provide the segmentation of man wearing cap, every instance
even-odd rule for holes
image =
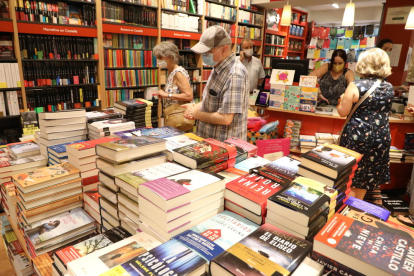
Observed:
[[[191,50],[202,55],[203,62],[208,65],[213,66],[213,70],[204,89],[203,94],[202,103],[187,105],[185,116],[187,118],[197,120],[197,135],[204,138],[211,138],[223,141],[232,137],[236,137],[245,140],[247,139],[247,116],[249,91],[250,87],[246,68],[231,50],[231,40],[227,32],[221,26],[212,26],[205,30],[199,41]]]
[[[246,68],[248,72],[250,87],[249,91],[251,92],[255,89],[262,84],[265,74],[263,66],[261,60],[253,56],[253,44],[252,39],[246,38],[241,41],[240,61]]]

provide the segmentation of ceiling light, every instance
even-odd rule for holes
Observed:
[[[407,21],[405,27],[405,29],[412,30],[414,30],[414,7],[411,8],[408,18],[407,17]]]
[[[333,3],[332,6],[333,7],[338,9],[339,7],[340,6],[336,3]]]
[[[281,21],[280,25],[283,26],[290,26],[291,24],[291,20],[292,12],[291,5],[289,5],[289,1],[288,0],[286,5],[284,5]]]
[[[355,4],[350,0],[350,3],[347,4],[345,9],[342,22],[342,26],[352,26],[354,25],[355,9]]]

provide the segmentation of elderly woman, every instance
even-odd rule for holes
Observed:
[[[157,94],[162,98],[164,98],[164,113],[167,108],[172,109],[171,106],[175,104],[174,109],[178,110],[182,104],[192,101],[193,97],[193,92],[189,82],[190,78],[186,70],[182,67],[177,65],[180,57],[177,46],[170,42],[161,42],[160,44],[154,47],[153,53],[157,59],[157,64],[161,69],[165,68],[168,69],[168,76],[165,87],[165,91],[160,89]],[[165,126],[169,125],[168,119],[166,117]]]
[[[340,144],[342,146],[355,151],[363,155],[362,159],[358,164],[358,168],[352,181],[351,191],[350,195],[358,198],[363,199],[367,190],[371,191],[377,189],[380,184],[388,184],[390,180],[389,153],[391,138],[389,124],[389,116],[394,96],[393,86],[389,83],[382,80],[391,74],[390,60],[386,52],[378,48],[374,48],[363,53],[360,57],[356,67],[356,72],[362,78],[351,83],[341,97],[340,103],[338,106],[338,113],[342,116],[348,116],[356,103],[360,103],[345,127],[341,137]],[[360,101],[365,94],[370,92],[371,87],[373,87],[372,92],[365,100]]]

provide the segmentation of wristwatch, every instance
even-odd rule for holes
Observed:
[[[169,92],[168,97],[171,98],[172,96],[171,92],[170,94]]]

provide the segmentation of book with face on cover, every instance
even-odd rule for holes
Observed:
[[[142,136],[129,139],[124,139],[111,142],[103,143],[96,145],[96,154],[114,162],[125,162],[156,153],[160,152],[166,149],[166,141],[163,139],[154,137],[146,136]]]
[[[7,147],[11,154],[17,158],[32,156],[40,154],[40,148],[38,144],[36,144],[33,140],[29,140],[27,141],[15,143],[9,144],[8,143]]]
[[[70,275],[81,276],[92,276],[105,275],[106,272],[111,269],[129,261],[146,252],[162,244],[158,240],[143,232],[141,232],[117,242],[71,262],[67,264],[68,271]]]
[[[249,275],[250,276],[275,275],[290,275],[312,251],[312,243],[294,236],[269,224],[264,224],[255,231],[228,249],[212,260],[210,264],[210,272],[212,276],[234,275],[241,276]]]

